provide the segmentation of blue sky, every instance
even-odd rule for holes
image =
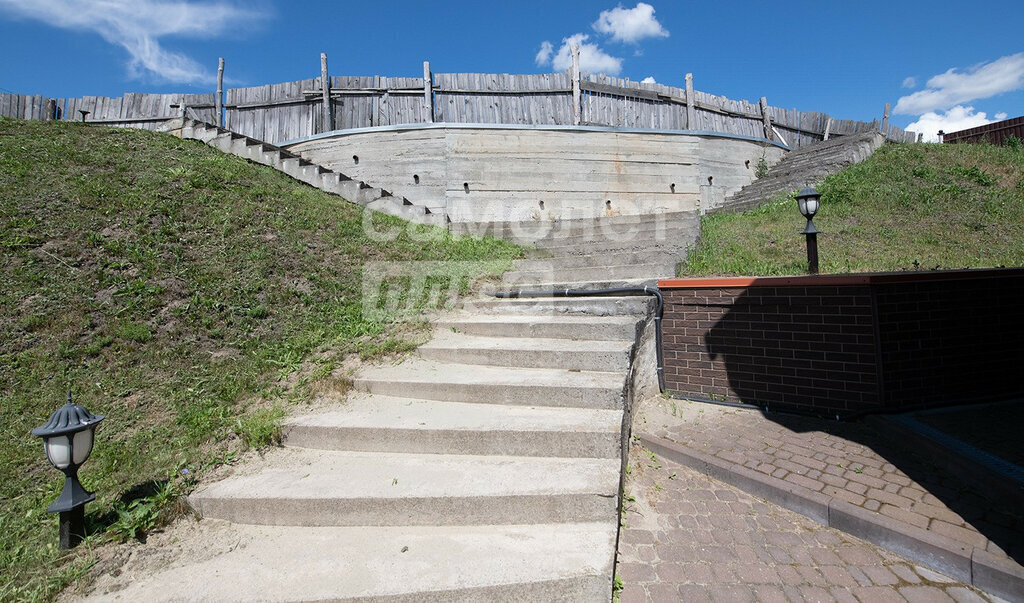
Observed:
[[[332,75],[422,76],[422,62],[429,59],[434,72],[538,73],[561,70],[566,39],[581,43],[583,69],[682,87],[685,72],[692,72],[697,90],[753,101],[764,95],[774,106],[826,112],[839,119],[880,120],[885,102],[894,104],[893,124],[923,130],[930,138],[940,128],[949,131],[1024,114],[1024,1],[957,2],[908,0],[686,2],[659,0],[646,2],[574,1],[331,2],[256,0],[0,0],[0,91],[53,96],[120,95],[126,92],[212,92],[218,57],[225,57],[228,85],[257,85],[319,76],[319,52],[327,52]]]

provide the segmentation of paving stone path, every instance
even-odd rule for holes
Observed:
[[[1024,554],[1021,531],[1024,526],[1024,510],[987,498],[963,482],[962,477],[943,467],[940,461],[923,456],[863,424],[831,421],[775,414],[769,418],[760,412],[695,402],[663,400],[653,405],[641,430],[692,449],[828,496],[837,498],[897,521],[1000,556]]]
[[[1001,600],[832,528],[825,527],[798,514],[760,500],[702,474],[651,454],[634,441],[630,453],[630,468],[625,484],[626,502],[618,551],[617,577],[622,580],[621,603],[644,601],[743,601],[774,602],[826,601],[857,602],[976,602]]]

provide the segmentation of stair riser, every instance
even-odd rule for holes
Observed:
[[[289,499],[285,498],[204,498],[194,496],[190,498],[191,505],[203,517],[245,524],[291,526],[427,526],[450,525],[512,525],[542,523],[605,521],[616,515],[617,496],[613,490],[605,493],[491,496],[408,498]]]
[[[596,408],[601,409],[620,409],[622,405],[622,390],[597,387],[551,387],[524,385],[435,383],[431,382],[410,382],[355,379],[356,390],[377,394],[399,397],[444,401],[554,407]]]
[[[630,298],[529,298],[490,300],[468,300],[464,305],[465,310],[489,314],[501,314],[506,313],[520,315],[555,316],[570,314],[585,314],[597,316],[618,315],[646,315],[654,306],[653,297],[639,296]]]
[[[544,350],[499,350],[464,348],[434,348],[425,346],[418,349],[417,353],[420,357],[443,362],[478,365],[515,367],[520,368],[556,368],[606,372],[625,371],[629,368],[629,351],[615,352],[554,351]]]
[[[548,282],[570,282],[624,279],[671,278],[676,277],[676,265],[652,265],[612,266],[588,268],[541,270],[535,271],[510,271],[502,274],[502,283],[509,284]]]
[[[607,432],[565,432],[510,430],[492,430],[484,431],[341,427],[290,426],[284,430],[285,445],[314,449],[383,452],[476,455],[488,455],[575,458],[616,458],[621,454],[619,434]]]
[[[583,268],[596,268],[606,266],[631,265],[657,263],[669,265],[677,262],[679,258],[676,253],[665,251],[645,251],[641,252],[613,252],[590,254],[582,254],[562,255],[550,258],[522,260],[516,260],[513,264],[516,271],[532,271],[556,269],[561,270]]]
[[[500,337],[524,337],[578,339],[613,341],[634,341],[636,330],[635,325],[601,324],[587,324],[583,325],[566,323],[545,324],[505,323],[464,323],[439,321],[438,326],[443,329],[454,329],[458,332],[470,335]]]
[[[696,227],[699,222],[694,213],[665,215],[658,214],[630,217],[636,219],[615,221],[606,219],[598,221],[542,221],[507,224],[468,222],[455,223],[454,231],[459,234],[469,234],[478,236],[489,235],[511,240],[533,243],[539,241],[580,237],[590,238],[601,237],[619,238],[632,236],[638,233],[651,233],[676,231]]]

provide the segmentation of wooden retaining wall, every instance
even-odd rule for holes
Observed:
[[[828,137],[874,130],[883,132],[890,141],[915,141],[916,135],[886,123],[837,120],[825,114],[772,107],[764,97],[757,102],[735,100],[699,91],[653,83],[641,83],[599,74],[582,74],[577,70],[544,74],[434,74],[424,62],[424,77],[327,76],[324,56],[322,77],[276,84],[224,90],[222,124],[239,133],[269,142],[282,143],[329,131],[379,126],[431,123],[537,125],[592,125],[637,129],[699,131],[765,138],[795,149]],[[86,120],[105,124],[153,129],[161,120],[182,115],[217,124],[216,94],[128,94],[120,98],[90,96],[66,99],[0,94],[0,115],[29,119],[82,120],[80,110],[89,111]]]

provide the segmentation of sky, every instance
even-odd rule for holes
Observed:
[[[532,0],[431,2],[322,0],[0,0],[0,92],[65,97],[89,95],[120,96],[126,92],[187,93],[213,92],[219,57],[225,58],[225,87],[262,85],[320,76],[320,52],[327,52],[331,75],[422,76],[423,60],[437,73],[544,73],[567,69],[570,44],[581,46],[581,70],[683,87],[686,72],[693,73],[696,90],[755,102],[764,95],[773,106],[828,113],[838,119],[881,120],[886,102],[894,107],[890,122],[937,140],[937,130],[954,131],[1024,114],[1024,3],[1020,0],[978,0],[970,3],[939,0],[797,0],[709,2],[657,0],[617,3],[612,0]]]

